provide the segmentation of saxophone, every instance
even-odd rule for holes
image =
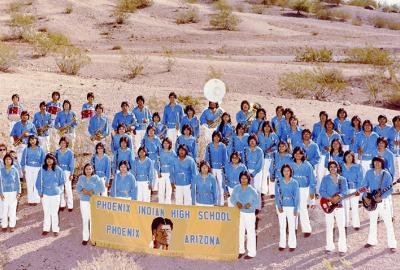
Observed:
[[[249,128],[251,124],[256,118],[256,116],[257,110],[261,108],[261,105],[259,103],[255,103],[251,105],[251,113],[247,116],[245,121],[247,122],[247,128]]]
[[[64,136],[67,132],[68,134],[69,129],[71,128],[72,124],[76,123],[77,121],[75,116],[73,116],[72,121],[69,123],[60,128],[59,128],[58,132],[60,137]]]
[[[221,109],[219,108],[218,107],[216,114],[216,116],[212,123],[207,126],[210,128],[215,128],[221,123],[222,119],[222,117],[221,119],[223,113]]]
[[[105,120],[103,125],[96,131],[93,139],[99,141],[101,141],[102,137],[103,139],[102,131],[105,127],[107,123],[107,121]]]

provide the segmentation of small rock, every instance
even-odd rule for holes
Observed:
[[[348,106],[352,105],[353,104],[349,101],[347,100],[343,102],[343,105]]]

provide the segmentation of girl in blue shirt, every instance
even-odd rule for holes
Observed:
[[[328,118],[328,115],[326,111],[321,111],[319,114],[319,119],[321,120],[313,125],[312,134],[312,140],[316,142],[318,138],[322,131],[325,131],[325,123]]]
[[[68,100],[64,100],[63,105],[63,110],[57,114],[55,121],[54,127],[59,131],[59,135],[66,136],[69,140],[71,149],[72,147],[73,149],[76,134],[75,133],[75,129],[78,126],[76,113],[72,111],[71,112],[72,108],[70,101]],[[65,127],[69,127],[61,134],[60,133],[60,129]]]
[[[189,152],[188,155],[191,156],[195,161],[197,158],[197,142],[195,137],[193,136],[192,135],[192,130],[190,126],[191,125],[185,124],[182,128],[182,135],[179,136],[176,143],[176,148],[175,150],[177,151],[179,145],[186,145]]]
[[[221,142],[222,142],[227,146],[229,143],[234,133],[235,128],[234,127],[231,122],[231,118],[229,113],[225,112],[222,115],[220,124],[217,128],[218,131],[221,132],[222,138]]]
[[[249,134],[245,133],[246,128],[244,124],[239,123],[236,127],[236,134],[233,134],[232,140],[230,142],[227,149],[229,157],[233,152],[238,152],[241,156],[242,160],[243,158],[243,152],[245,147],[248,146],[248,140]]]
[[[88,132],[90,136],[91,141],[96,145],[99,142],[103,142],[101,143],[106,144],[106,139],[110,134],[110,127],[108,118],[104,113],[104,109],[103,105],[101,103],[97,104],[95,108],[96,110],[96,114],[91,118],[89,123]]]
[[[191,127],[193,134],[192,134],[196,139],[197,140],[199,138],[200,134],[200,122],[196,115],[195,114],[195,110],[193,106],[191,105],[187,105],[185,108],[185,115],[182,119],[181,126],[188,125]],[[183,134],[183,127],[181,131]]]
[[[199,206],[210,206],[219,205],[218,199],[219,201],[218,186],[217,181],[215,177],[211,172],[211,168],[207,161],[201,161],[199,167],[199,173],[194,178],[191,186],[192,204]]]
[[[315,142],[311,140],[311,131],[308,129],[304,129],[302,132],[302,142],[301,147],[305,150],[306,158],[306,160],[313,166],[314,170],[320,161],[321,155],[318,146]]]
[[[371,161],[373,158],[373,154],[377,148],[377,144],[378,134],[372,131],[372,124],[370,120],[364,120],[362,127],[362,131],[358,133],[355,140],[355,144],[358,152],[358,156],[364,173],[370,169]]]
[[[146,148],[147,153],[147,157],[152,161],[153,165],[153,175],[156,176],[152,181],[153,188],[151,189],[154,191],[158,191],[158,177],[157,177],[159,169],[160,157],[160,152],[162,148],[162,145],[160,140],[155,134],[156,131],[154,126],[148,126],[146,133],[142,141],[142,147]]]
[[[273,157],[272,164],[270,168],[271,182],[275,182],[276,179],[281,177],[280,169],[284,164],[288,164],[292,161],[292,157],[291,156],[288,152],[288,150],[286,142],[282,141],[280,141],[278,145],[278,149],[275,153],[274,151]]]
[[[247,100],[243,100],[241,103],[240,107],[241,109],[236,115],[236,120],[237,124],[243,124],[246,128],[250,127],[251,123],[251,121],[248,121],[249,116],[252,112],[250,110],[250,104]]]
[[[285,118],[284,114],[283,116],[284,111],[284,107],[280,105],[278,106],[277,106],[275,110],[276,114],[271,120],[271,125],[275,134],[280,138],[281,138],[281,128],[282,124],[286,121]]]
[[[239,153],[237,152],[233,152],[230,157],[230,162],[226,164],[225,168],[224,169],[224,174],[226,179],[225,192],[227,192],[231,195],[233,190],[236,185],[240,184],[239,179],[240,172],[247,171],[247,170],[246,166],[241,162],[241,158]],[[230,207],[234,207],[234,206],[231,201],[231,200],[228,199],[228,206]]]
[[[119,171],[116,175],[112,183],[110,190],[110,197],[121,198],[119,199],[137,200],[137,182],[135,177],[129,170],[129,166],[127,160],[122,160],[119,164]]]
[[[250,128],[248,129],[248,133],[250,134],[254,134],[258,135],[258,133],[262,130],[262,126],[265,121],[266,117],[266,113],[265,109],[261,108],[258,108],[256,114],[256,118],[251,124]]]
[[[155,177],[154,172],[155,174],[154,163],[148,156],[147,151],[145,147],[140,147],[138,151],[138,156],[133,162],[131,171],[134,176],[136,180],[137,186],[137,201],[150,202],[151,198],[151,192],[155,182],[154,178],[158,176],[158,172]]]
[[[110,147],[113,154],[115,156],[117,151],[120,149],[120,140],[122,137],[127,138],[127,147],[131,149],[133,149],[132,137],[127,133],[127,130],[125,124],[121,123],[122,124],[118,124],[117,131],[117,133],[111,137],[111,142]]]
[[[296,116],[292,116],[289,121],[290,123],[290,128],[288,131],[286,140],[288,144],[289,152],[290,152],[295,148],[302,145],[302,130],[298,125],[298,120]]]
[[[161,120],[160,116],[158,112],[154,112],[152,118],[152,123],[150,123],[151,126],[155,126],[154,127],[156,131],[156,136],[161,140],[163,140],[167,135],[167,130],[168,130],[167,126],[162,123]]]
[[[127,147],[129,140],[125,137],[121,137],[120,140],[119,145],[120,143],[120,149],[118,149],[114,156],[113,161],[113,173],[115,174],[117,171],[118,164],[123,160],[126,160],[128,163],[129,169],[131,169],[133,164],[134,156],[132,151],[133,150]]]
[[[100,195],[103,196],[107,197],[108,195],[108,189],[110,188],[111,166],[111,160],[109,156],[105,153],[105,147],[101,142],[96,145],[95,149],[95,153],[93,155],[91,159],[91,165],[93,166],[94,174],[98,176],[103,187],[101,192]]]
[[[390,128],[391,130],[392,126],[387,124],[388,120],[386,116],[384,115],[379,115],[378,118],[378,125],[375,126],[373,130],[375,132],[381,137],[388,138],[390,133]]]
[[[172,189],[171,182],[171,177],[173,166],[174,161],[176,158],[176,154],[174,150],[172,150],[172,142],[169,138],[165,138],[162,144],[163,148],[160,152],[160,165],[157,174],[159,186],[158,193],[158,202],[164,204],[171,204]]]
[[[352,133],[351,134],[351,141],[350,150],[354,152],[356,159],[357,162],[358,160],[358,154],[357,150],[358,150],[355,144],[355,140],[357,133],[359,133],[362,129],[362,124],[361,119],[358,115],[354,115],[351,120]]]
[[[286,108],[284,111],[285,120],[286,121],[282,122],[281,129],[281,135],[280,139],[283,141],[287,142],[287,138],[290,131],[290,118],[295,115],[294,114],[293,110],[290,108]]]
[[[325,165],[326,169],[328,169],[328,165],[330,161],[334,160],[337,161],[341,169],[342,166],[344,161],[343,156],[344,156],[344,152],[342,148],[342,144],[340,140],[338,139],[334,139],[331,144],[330,151],[326,153],[325,161]]]
[[[347,113],[345,109],[343,108],[339,108],[337,112],[337,116],[334,120],[335,129],[340,136],[343,143],[342,148],[343,146],[343,151],[345,151],[349,150],[349,146],[351,145],[351,141],[352,129],[350,120],[347,117]]]

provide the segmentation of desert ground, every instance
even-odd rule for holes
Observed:
[[[136,95],[143,94],[152,111],[162,111],[170,91],[199,101],[197,114],[207,105],[202,89],[205,82],[216,73],[228,85],[228,91],[221,106],[232,115],[236,114],[243,99],[261,103],[267,112],[267,117],[271,118],[277,105],[293,108],[302,127],[310,127],[317,121],[319,111],[326,110],[333,117],[339,107],[345,107],[350,115],[358,114],[362,119],[370,119],[376,122],[378,114],[386,114],[390,120],[399,111],[394,107],[378,101],[379,108],[369,104],[369,92],[362,85],[362,75],[375,72],[374,66],[336,62],[323,64],[327,68],[335,68],[341,70],[346,78],[354,82],[346,90],[323,101],[312,99],[297,99],[292,96],[285,96],[279,91],[278,80],[283,73],[315,68],[315,64],[294,61],[296,49],[307,47],[331,49],[339,59],[347,48],[372,46],[390,51],[396,60],[400,53],[400,31],[372,27],[368,22],[358,26],[348,22],[318,20],[307,16],[294,16],[295,12],[275,6],[267,7],[262,14],[253,14],[250,3],[243,1],[227,1],[235,8],[233,12],[240,20],[237,31],[215,30],[210,27],[208,16],[215,12],[210,1],[198,1],[194,4],[176,0],[155,0],[153,5],[130,14],[124,24],[116,24],[113,15],[117,0],[66,1],[62,0],[33,0],[23,7],[23,12],[37,16],[34,30],[62,33],[67,36],[74,45],[85,50],[91,59],[91,63],[84,66],[76,76],[61,74],[51,53],[43,57],[32,57],[33,47],[29,43],[9,38],[12,34],[9,23],[10,15],[7,11],[12,0],[1,0],[0,5],[0,34],[8,45],[18,49],[19,63],[0,75],[0,133],[0,141],[8,142],[8,124],[5,107],[10,103],[11,93],[18,93],[24,106],[32,113],[36,111],[41,100],[49,100],[51,91],[59,90],[63,99],[70,99],[74,111],[79,111],[88,91],[96,94],[96,102],[105,104],[105,112],[110,118],[118,111],[121,101],[127,100],[133,105]],[[384,223],[379,224],[379,245],[371,249],[363,248],[368,236],[368,213],[361,209],[362,223],[360,232],[348,231],[348,254],[342,258],[337,255],[324,255],[325,233],[324,217],[319,207],[310,210],[313,229],[312,237],[305,239],[298,233],[298,248],[292,253],[278,251],[278,222],[272,200],[267,200],[262,212],[258,230],[257,257],[249,261],[224,262],[192,260],[172,257],[158,257],[137,253],[128,253],[81,245],[81,218],[76,194],[75,209],[72,213],[62,212],[60,216],[61,233],[58,238],[41,236],[42,218],[42,206],[28,207],[24,197],[20,203],[16,232],[0,234],[0,260],[4,269],[104,269],[109,266],[118,269],[231,269],[362,269],[400,269],[400,252],[391,255],[387,250]],[[132,80],[120,66],[132,52],[138,55],[148,57],[148,63],[142,73]],[[393,20],[400,19],[399,13],[384,13],[378,10],[367,10],[358,7],[340,6],[344,10],[367,21],[369,17],[380,16]],[[175,21],[176,13],[191,8],[197,8],[200,19],[199,23],[177,25]],[[400,241],[400,197],[394,196],[396,238]],[[166,70],[167,58],[164,51],[171,51],[175,62],[170,72]],[[65,10],[71,4],[74,10],[68,15]]]

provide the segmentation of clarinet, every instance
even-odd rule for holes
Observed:
[[[245,146],[243,152],[244,150],[244,161],[247,168],[248,170],[248,166],[247,153],[246,148]]]
[[[222,167],[222,171],[225,185],[228,186],[228,182],[225,169],[225,168],[224,164]],[[226,199],[229,197],[230,197],[229,191],[229,189],[227,192],[227,195],[223,197]]]
[[[161,175],[161,162],[160,151],[160,147],[158,147],[157,150],[158,154],[158,158],[157,156],[158,161],[157,161],[159,165],[159,175]]]
[[[210,165],[211,169],[212,167],[211,152],[211,148],[210,144],[211,146],[211,142],[207,147],[208,147],[208,154]]]

